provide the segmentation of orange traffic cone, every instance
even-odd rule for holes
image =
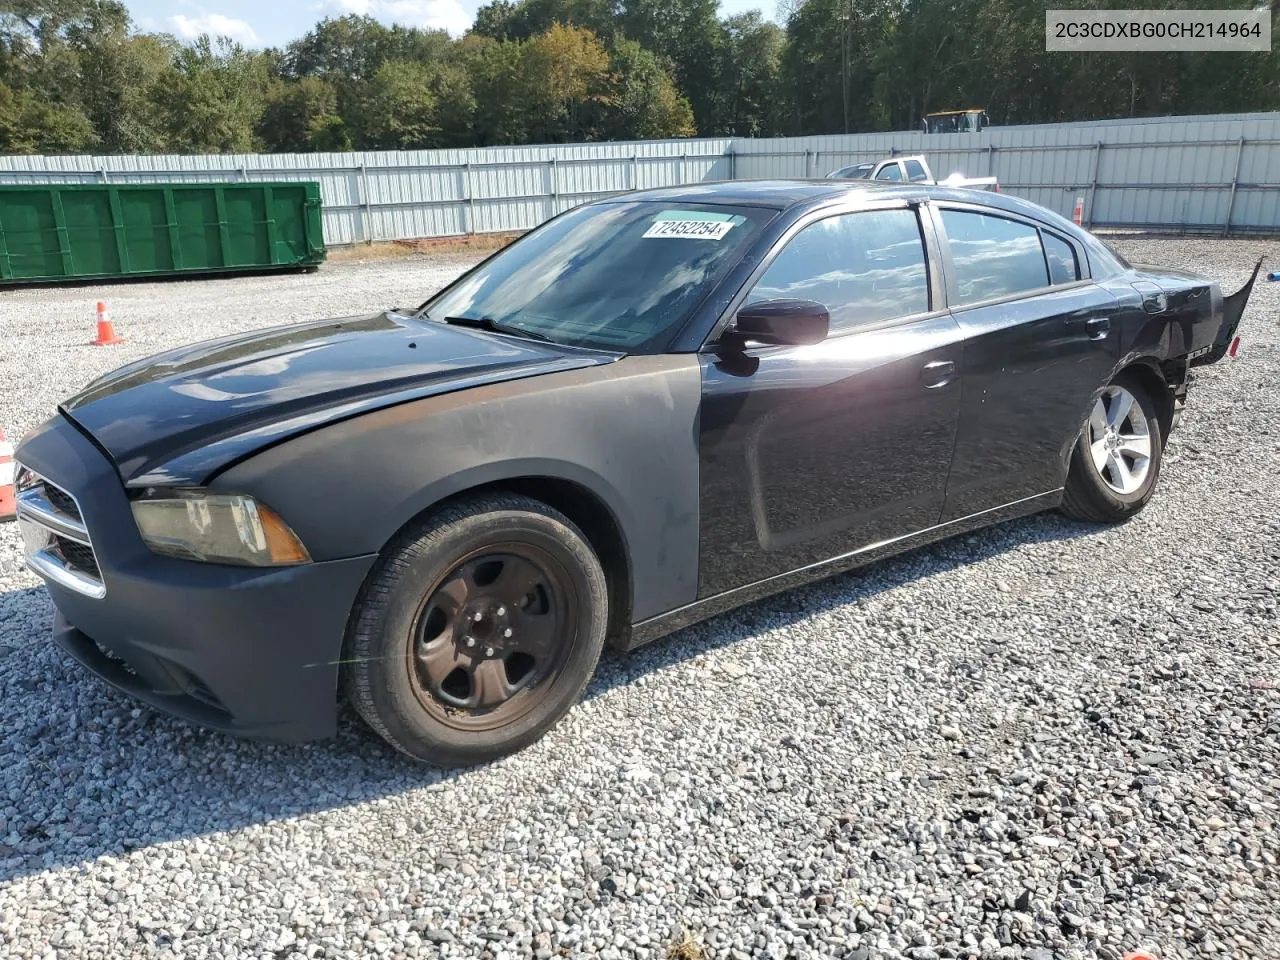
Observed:
[[[0,521],[15,519],[16,511],[15,476],[15,464],[13,460],[14,446],[6,439],[4,429],[0,426]]]
[[[117,336],[108,315],[106,304],[99,300],[96,305],[97,327],[97,337],[91,341],[91,345],[102,346],[124,342],[124,338]]]

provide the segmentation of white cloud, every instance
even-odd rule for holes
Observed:
[[[371,16],[385,23],[413,27],[447,30],[452,36],[459,36],[469,30],[474,17],[466,11],[458,0],[331,0],[327,5],[343,14],[348,13]]]
[[[179,14],[170,18],[170,24],[180,39],[193,40],[204,34],[214,37],[227,37],[246,45],[255,45],[258,40],[256,33],[246,21],[215,13],[194,17]]]

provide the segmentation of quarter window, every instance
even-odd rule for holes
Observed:
[[[1070,283],[1080,279],[1078,264],[1074,249],[1070,243],[1054,234],[1043,232],[1042,235],[1051,283],[1056,284]]]
[[[828,309],[833,333],[881,321],[929,311],[928,279],[925,252],[916,214],[907,208],[837,215],[806,226],[787,243],[748,295],[747,303],[776,299],[802,299],[818,301]]]
[[[1046,260],[1037,229],[1019,222],[982,213],[943,208],[941,217],[948,237],[960,304],[965,304],[1012,295],[1048,286]]]
[[[907,177],[910,182],[918,182],[927,180],[928,176],[921,163],[916,160],[906,160],[905,162]]]

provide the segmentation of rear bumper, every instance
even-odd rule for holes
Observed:
[[[58,417],[23,441],[16,459],[76,496],[93,543],[106,594],[100,599],[47,583],[56,608],[53,639],[83,666],[112,685],[157,708],[195,723],[235,734],[289,741],[327,737],[335,733],[338,662],[347,620],[357,592],[373,562],[372,556],[278,568],[245,568],[198,563],[154,555],[140,540],[121,481],[107,459],[63,417]]]
[[[1221,323],[1212,343],[1207,347],[1189,357],[1191,367],[1217,363],[1230,351],[1234,357],[1232,345],[1263,261],[1259,259],[1250,278],[1244,286],[1234,294],[1224,297],[1222,305],[1223,315]]]

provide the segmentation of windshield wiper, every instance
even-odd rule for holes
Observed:
[[[511,335],[544,342],[556,342],[552,338],[540,333],[532,331],[496,320],[491,317],[446,316],[444,322],[453,325],[465,326],[483,330]]]

